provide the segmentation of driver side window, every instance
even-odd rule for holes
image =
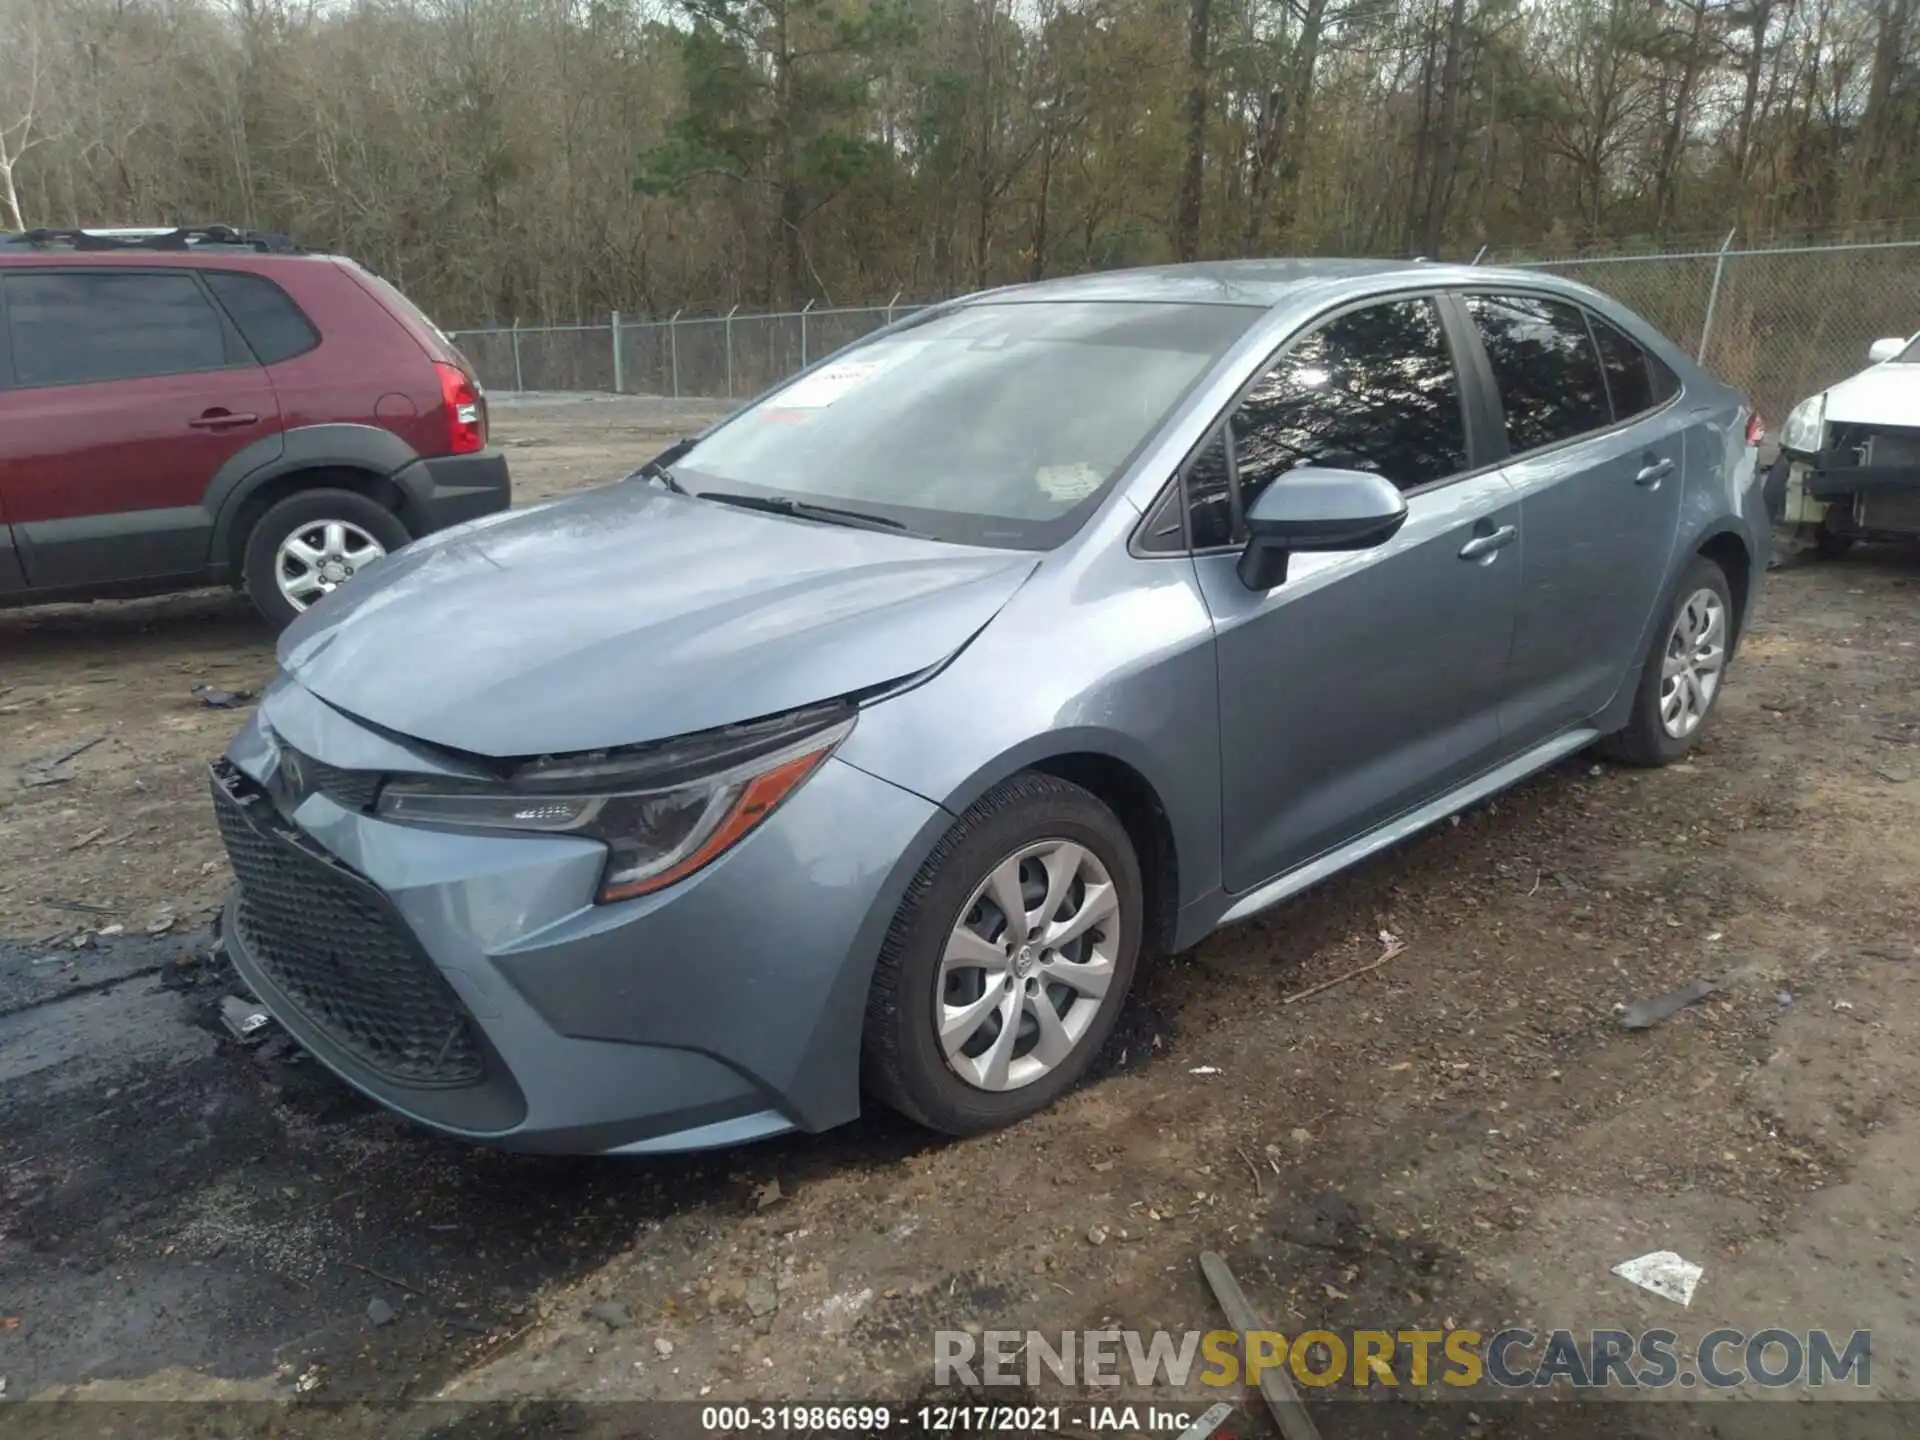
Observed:
[[[1305,465],[1364,470],[1382,475],[1405,492],[1445,479],[1469,467],[1462,390],[1436,306],[1428,298],[1384,302],[1339,315],[1294,343],[1255,383],[1231,416],[1225,434],[1194,457],[1185,479],[1192,547],[1198,550],[1237,544],[1245,535],[1239,519],[1265,487],[1289,470]]]

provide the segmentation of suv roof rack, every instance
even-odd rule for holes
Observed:
[[[245,249],[264,253],[305,254],[304,249],[282,233],[238,229],[222,224],[172,227],[70,229],[40,228],[13,234],[0,234],[0,249],[35,249],[68,248],[78,251],[146,250],[178,252],[209,247]]]

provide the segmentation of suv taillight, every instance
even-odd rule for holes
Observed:
[[[459,366],[445,362],[434,362],[440,383],[448,431],[449,452],[455,454],[471,453],[484,449],[487,441],[485,405],[477,385]]]
[[[1750,412],[1746,432],[1746,444],[1750,446],[1758,446],[1765,441],[1767,434],[1766,424],[1760,412],[1756,409]]]

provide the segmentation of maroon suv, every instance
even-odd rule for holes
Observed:
[[[244,587],[267,620],[279,627],[369,564],[414,538],[510,505],[505,457],[488,448],[486,399],[475,374],[454,346],[394,287],[349,259],[305,253],[282,237],[207,227],[166,231],[38,231],[0,237],[0,605],[127,597],[223,583]]]

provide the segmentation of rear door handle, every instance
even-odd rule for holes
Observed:
[[[1470,560],[1486,558],[1517,539],[1518,533],[1516,525],[1503,525],[1489,533],[1473,537],[1458,551],[1460,558]]]
[[[250,413],[235,413],[222,410],[211,410],[187,422],[190,428],[217,430],[252,425],[258,423],[258,415]]]
[[[1635,484],[1644,487],[1655,487],[1675,468],[1673,459],[1668,457],[1647,465],[1638,471],[1635,477]]]

